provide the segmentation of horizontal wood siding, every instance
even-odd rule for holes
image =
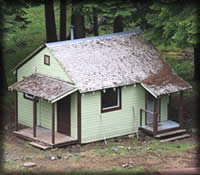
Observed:
[[[33,127],[33,101],[31,100],[25,99],[23,95],[23,93],[18,93],[18,122],[24,125],[31,127]]]
[[[75,93],[71,95],[71,136],[77,139],[77,129],[78,131],[77,124],[77,93]]]
[[[30,60],[17,70],[17,77],[18,81],[22,80],[23,78],[28,76],[32,74],[35,66],[37,67],[37,73],[39,73],[56,78],[67,81],[71,81],[60,65],[55,58],[50,52],[47,48],[46,48],[36,55]],[[18,111],[19,123],[21,123],[32,127],[33,117],[33,105],[31,100],[24,99],[22,93],[18,93],[20,94],[18,100],[18,107],[19,113]],[[37,105],[37,124],[43,127],[51,129],[51,104],[46,101],[41,101],[40,99]],[[44,62],[44,56],[45,54],[50,56],[50,65],[45,65]],[[57,132],[57,106],[55,106],[55,129]]]
[[[28,99],[25,99],[23,95],[23,93],[18,93],[18,114],[19,118],[18,119],[21,124],[31,127],[33,127],[33,101]],[[39,100],[37,103],[37,126],[40,126],[46,128],[51,129],[51,104],[44,100]],[[55,128],[57,132],[57,118],[55,118]],[[57,116],[57,110],[55,110],[55,116]],[[57,106],[58,105],[55,105],[55,109]]]
[[[38,73],[56,78],[70,82],[71,82],[70,78],[67,75],[64,71],[64,70],[53,55],[51,53],[48,49],[49,48],[46,48],[44,49],[36,55],[30,60],[21,67],[18,70],[18,81],[22,80],[24,75],[26,77],[30,75],[34,72],[34,66],[36,66],[37,72]],[[50,65],[48,65],[44,64],[44,55],[49,55],[50,57]]]
[[[105,138],[110,138],[114,137],[128,134],[136,132],[138,128],[140,121],[139,122],[140,117],[139,113],[141,108],[145,108],[145,92],[143,88],[138,84],[137,87],[129,86],[121,89],[122,101],[122,109],[110,112],[101,113],[101,101],[100,90],[94,93],[87,93],[82,96],[82,104],[81,108],[82,114],[81,120],[82,126],[82,143],[85,143],[93,141],[101,140]],[[133,106],[135,113],[133,117]],[[136,119],[136,124],[135,122]]]
[[[47,102],[46,100],[42,100],[40,99],[37,105],[37,125],[45,128],[52,129],[52,104]],[[55,103],[55,131],[57,131],[57,106]]]
[[[168,117],[168,105],[169,99],[168,95],[163,95],[165,96],[161,96],[161,121],[166,121]]]

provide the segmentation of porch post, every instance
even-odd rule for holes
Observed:
[[[55,144],[55,103],[52,103],[52,144]]]
[[[15,130],[18,131],[18,93],[16,90],[15,95]]]
[[[183,91],[180,92],[179,101],[179,106],[180,104],[179,109],[179,123],[181,128],[183,128]]]
[[[154,99],[154,108],[153,121],[153,131],[154,137],[157,133],[158,127],[157,119],[157,115],[158,115],[156,107],[157,105],[156,106],[157,102],[157,99]]]
[[[37,110],[36,97],[33,99],[33,137],[36,137],[36,132],[37,118]]]

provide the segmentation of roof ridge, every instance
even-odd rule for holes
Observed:
[[[142,30],[140,29],[134,29],[136,30],[132,30],[124,32],[113,33],[104,35],[96,36],[89,37],[76,39],[72,40],[58,41],[57,42],[45,43],[46,46],[49,47],[60,45],[62,45],[72,43],[91,40],[97,39],[106,38],[114,36],[124,35],[129,34],[136,34],[142,32]]]

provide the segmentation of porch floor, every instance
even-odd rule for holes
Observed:
[[[168,120],[167,121],[159,122],[158,125],[158,131],[160,131],[170,129],[176,128],[180,127],[179,123],[178,123],[174,121]],[[144,125],[146,126],[141,126],[140,128],[148,131],[153,132],[153,122],[152,124]]]
[[[33,128],[28,128],[22,129],[18,131],[14,131],[15,134],[20,137],[25,138],[23,139],[39,142],[41,142],[50,146],[57,147],[55,146],[67,145],[75,143],[78,140],[70,136],[65,135],[61,133],[55,132],[55,142],[56,143],[52,144],[52,135],[51,130],[45,128],[37,127],[36,130],[36,137],[33,137]]]

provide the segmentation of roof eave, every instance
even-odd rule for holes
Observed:
[[[79,90],[76,88],[74,89],[73,89],[70,91],[66,93],[65,93],[62,95],[52,100],[50,100],[50,103],[54,103],[67,96]]]
[[[25,58],[12,69],[11,71],[14,72],[22,66],[28,61],[32,58],[47,46],[44,44],[42,45],[38,48],[35,50],[29,55]]]
[[[156,98],[158,98],[156,94],[152,92],[149,88],[142,83],[141,82],[141,86],[145,89]]]

